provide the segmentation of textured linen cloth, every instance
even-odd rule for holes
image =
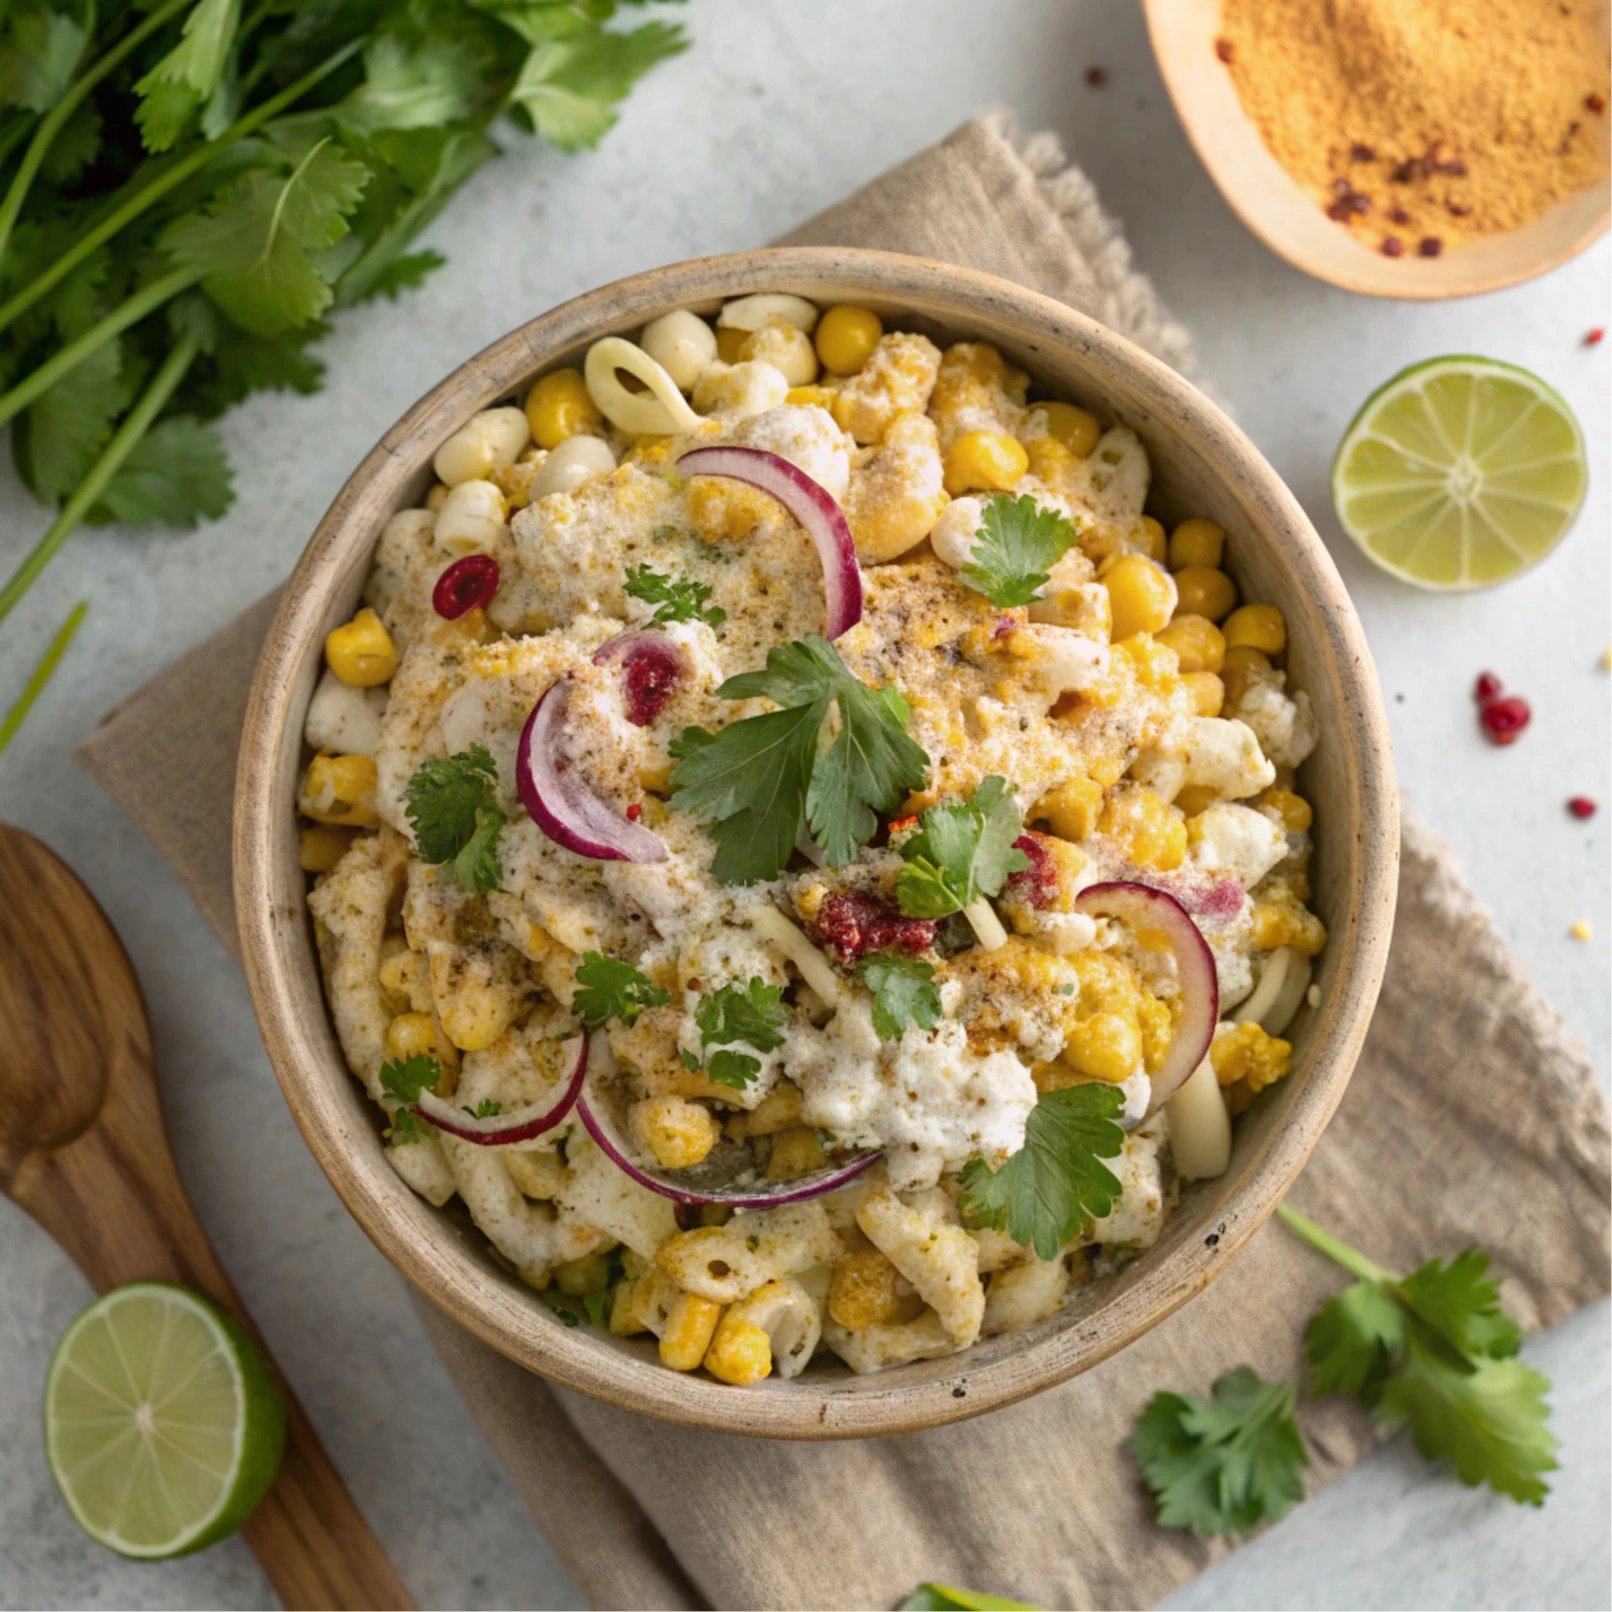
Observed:
[[[955,1426],[902,1437],[830,1444],[773,1442],[671,1428],[551,1386],[498,1355],[423,1302],[425,1329],[559,1557],[596,1607],[890,1607],[924,1579],[960,1584],[1057,1608],[1147,1606],[1229,1548],[1161,1529],[1121,1445],[1139,1408],[1160,1387],[1203,1393],[1221,1372],[1246,1363],[1270,1379],[1300,1374],[1304,1320],[1348,1278],[1270,1221],[1213,1286],[1138,1342],[1079,1378],[1025,1402]],[[1343,1103],[1292,1194],[1294,1204],[1389,1268],[1404,1269],[1475,1243],[1493,1254],[1509,1302],[1530,1330],[1553,1323],[1608,1291],[1609,1147],[1606,1109],[1586,1061],[1504,947],[1443,844],[1412,817],[1405,825],[1396,937],[1373,1027]],[[999,119],[971,123],[791,234],[789,243],[857,244],[903,250],[994,272],[1068,301],[1185,369],[1191,344],[1160,308],[1090,186],[1045,136],[1020,144]],[[229,880],[229,822],[235,760],[251,672],[276,602],[270,598],[126,701],[82,747],[82,758],[173,864],[226,944],[237,946]],[[1348,1402],[1302,1402],[1312,1492],[1355,1463],[1375,1442],[1368,1420]]]

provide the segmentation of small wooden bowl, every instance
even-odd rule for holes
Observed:
[[[1318,200],[1306,192],[1269,152],[1241,104],[1229,72],[1214,51],[1222,13],[1222,0],[1143,0],[1155,58],[1184,130],[1227,203],[1255,235],[1286,261],[1318,279],[1365,295],[1408,300],[1442,300],[1497,290],[1540,276],[1577,255],[1608,230],[1612,193],[1604,182],[1568,197],[1526,226],[1472,242],[1430,259],[1412,254],[1390,259],[1377,250],[1377,235],[1367,238],[1327,218]],[[1598,138],[1607,142],[1609,119],[1601,118]]]
[[[1396,889],[1397,805],[1387,724],[1365,639],[1336,569],[1298,504],[1248,439],[1176,373],[1067,306],[991,277],[925,260],[860,250],[800,248],[738,254],[672,265],[591,292],[533,321],[471,359],[406,413],[354,473],[317,529],[287,588],[255,681],[243,735],[234,820],[235,888],[248,979],[271,1060],[305,1139],[350,1211],[393,1263],[454,1318],[508,1356],[544,1376],[633,1411],[719,1431],[802,1438],[895,1434],[960,1419],[1019,1399],[1085,1370],[1150,1328],[1208,1284],[1271,1211],[1303,1164],[1342,1094],[1366,1030],[1387,955]],[[1137,430],[1154,460],[1154,505],[1167,517],[1207,514],[1231,532],[1233,564],[1250,596],[1282,606],[1290,625],[1292,675],[1312,696],[1324,738],[1305,779],[1318,813],[1314,903],[1332,935],[1316,974],[1322,998],[1298,1023],[1296,1071],[1241,1121],[1232,1168],[1223,1179],[1189,1189],[1159,1244],[1113,1280],[1082,1288],[1062,1312],[1021,1333],[986,1340],[962,1355],[858,1378],[834,1364],[744,1390],[662,1368],[651,1344],[560,1324],[540,1298],[499,1265],[463,1212],[434,1209],[405,1186],[383,1157],[377,1111],[345,1068],[326,1009],[297,858],[294,805],[305,711],[319,673],[324,633],[353,612],[383,522],[424,495],[434,449],[473,412],[520,393],[542,371],[581,359],[590,342],[681,306],[713,311],[724,298],[764,290],[797,292],[823,304],[854,300],[936,335],[990,339],[1051,388]]]

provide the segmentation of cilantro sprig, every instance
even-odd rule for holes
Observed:
[[[943,1017],[939,991],[934,982],[934,967],[924,961],[892,951],[870,953],[858,961],[855,970],[857,977],[873,994],[873,1023],[876,1034],[883,1040],[900,1040],[907,1026],[913,1024],[924,1030],[934,1029]]]
[[[715,630],[726,620],[726,612],[719,607],[705,607],[713,591],[709,585],[694,579],[675,580],[646,566],[627,568],[625,590],[629,596],[657,606],[651,619],[654,624],[698,620]]]
[[[938,918],[963,911],[980,898],[998,896],[1010,875],[1029,866],[1028,857],[1014,845],[1023,832],[1023,814],[1006,780],[995,775],[985,778],[968,802],[931,806],[920,817],[918,829],[898,845],[904,864],[898,880],[897,897],[902,912],[913,917]]]
[[[496,890],[503,879],[497,841],[507,818],[495,803],[496,765],[487,747],[478,744],[451,756],[428,761],[415,771],[405,789],[405,811],[414,829],[420,857],[426,863],[449,866],[452,878],[467,892]]]
[[[390,1060],[383,1063],[378,1075],[384,1100],[389,1106],[389,1123],[385,1136],[390,1145],[404,1145],[423,1141],[428,1130],[409,1109],[417,1101],[423,1091],[434,1090],[442,1075],[441,1065],[435,1057],[425,1054],[415,1054],[403,1060]]]
[[[1001,608],[1024,606],[1037,601],[1054,565],[1077,540],[1077,529],[1063,513],[1038,506],[1034,498],[1026,494],[1016,499],[1000,492],[985,500],[969,563],[958,572],[959,579]]]
[[[1207,1399],[1165,1391],[1155,1394],[1137,1420],[1128,1445],[1156,1499],[1159,1524],[1191,1530],[1201,1537],[1250,1532],[1262,1522],[1277,1520],[1304,1498],[1302,1474],[1310,1459],[1294,1417],[1295,1393],[1290,1383],[1266,1383],[1251,1368],[1240,1367],[1219,1377]]]
[[[712,834],[718,846],[712,872],[725,883],[748,883],[778,877],[808,826],[830,866],[845,866],[878,829],[878,813],[890,811],[925,779],[929,758],[908,732],[908,710],[893,684],[874,690],[854,676],[831,643],[816,636],[769,649],[765,669],[729,677],[716,692],[729,700],[768,698],[781,709],[734,722],[716,732],[687,727],[669,748],[679,762],[670,779],[674,805],[713,821]],[[833,715],[838,729],[825,748],[819,740]]]
[[[1125,1103],[1122,1092],[1111,1084],[1090,1081],[1042,1094],[1029,1115],[1023,1147],[994,1172],[981,1158],[970,1160],[959,1176],[964,1190],[958,1204],[967,1224],[1003,1230],[1016,1241],[1033,1247],[1040,1258],[1051,1261],[1087,1222],[1107,1216],[1122,1184],[1102,1161],[1120,1154],[1125,1136],[1117,1121]]]
[[[591,950],[585,953],[575,975],[578,988],[572,999],[572,1009],[589,1031],[596,1031],[613,1018],[630,1026],[645,1009],[664,1005],[670,1000],[669,993],[629,964]]]
[[[1408,1426],[1419,1452],[1430,1461],[1447,1458],[1466,1485],[1484,1484],[1519,1501],[1540,1506],[1549,1490],[1541,1475],[1555,1469],[1557,1440],[1548,1427],[1547,1379],[1516,1357],[1522,1333],[1515,1319],[1504,1309],[1485,1254],[1469,1248],[1447,1262],[1434,1258],[1404,1277],[1386,1271],[1284,1204],[1277,1213],[1299,1237],[1359,1278],[1314,1315],[1304,1334],[1314,1394],[1357,1394],[1387,1431]]]
[[[713,1083],[740,1090],[747,1089],[761,1071],[760,1059],[734,1048],[733,1043],[743,1043],[763,1052],[774,1050],[784,1042],[780,1031],[789,1015],[781,999],[781,989],[754,975],[744,985],[732,981],[703,997],[695,1010],[706,1074]],[[701,1067],[701,1059],[685,1049],[682,1055],[685,1066],[695,1071]]]

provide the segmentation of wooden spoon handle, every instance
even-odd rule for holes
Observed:
[[[12,1182],[11,1195],[70,1253],[99,1292],[136,1279],[169,1279],[199,1288],[231,1310],[262,1343],[261,1335],[226,1277],[184,1191],[157,1120],[158,1147],[152,1146],[152,1117],[134,1111],[126,1098],[132,1082],[113,1079],[99,1122],[73,1143],[27,1159]],[[286,1608],[409,1609],[415,1605],[387,1559],[265,1346],[264,1352],[284,1387],[289,1413],[287,1450],[276,1483],[242,1531]]]

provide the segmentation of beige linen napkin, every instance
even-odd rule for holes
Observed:
[[[1303,1321],[1347,1278],[1270,1222],[1216,1285],[1130,1348],[1063,1387],[968,1423],[906,1437],[837,1444],[784,1444],[674,1429],[554,1388],[510,1363],[422,1303],[425,1328],[556,1552],[597,1607],[889,1607],[925,1578],[963,1584],[1057,1608],[1149,1605],[1228,1548],[1159,1529],[1121,1446],[1140,1405],[1162,1386],[1202,1393],[1222,1371],[1247,1363],[1269,1378],[1299,1373]],[[1405,829],[1398,924],[1381,1004],[1349,1092],[1292,1196],[1296,1205],[1392,1269],[1476,1243],[1493,1253],[1510,1303],[1531,1329],[1559,1320],[1608,1290],[1609,1148],[1606,1110],[1586,1062],[1500,941],[1444,846],[1412,818]],[[796,231],[789,240],[898,248],[993,271],[1072,302],[1181,366],[1190,360],[1186,334],[1164,316],[1085,180],[1044,136],[1020,146],[998,121],[974,122]],[[228,879],[229,803],[250,670],[274,606],[269,599],[127,700],[83,746],[81,756],[174,865],[227,945],[236,945]],[[1303,1405],[1313,1490],[1353,1464],[1374,1442],[1367,1420],[1345,1402]]]

